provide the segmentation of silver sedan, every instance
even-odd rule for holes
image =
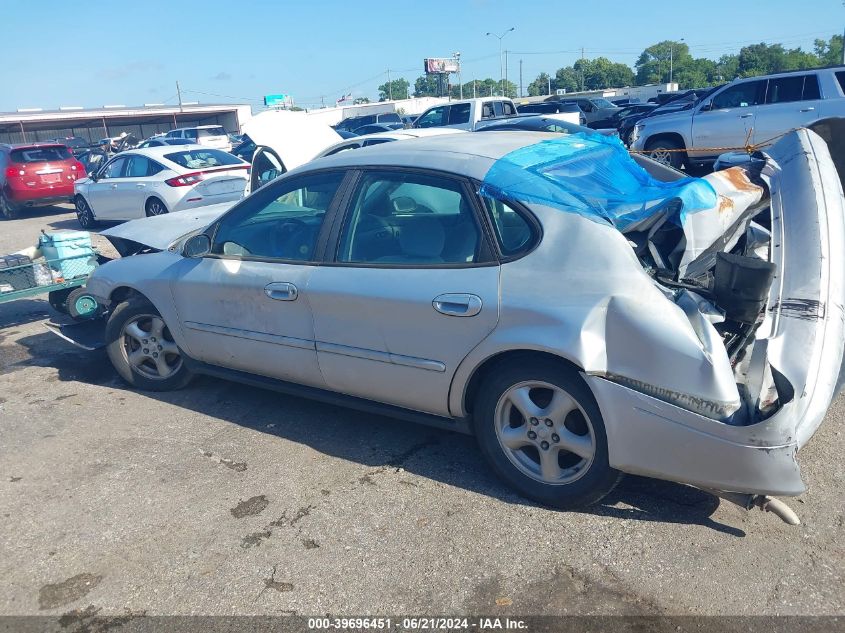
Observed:
[[[585,134],[565,136],[520,132],[453,135],[391,143],[313,161],[269,183],[232,207],[134,221],[105,232],[128,255],[97,268],[87,288],[109,310],[104,339],[113,365],[128,383],[146,391],[183,388],[197,372],[216,375],[473,434],[494,472],[523,495],[556,507],[580,506],[601,500],[626,472],[685,482],[749,506],[756,504],[789,515],[771,495],[799,495],[804,489],[795,454],[817,429],[834,394],[843,351],[845,227],[841,189],[826,145],[806,129],[785,137],[755,171],[737,168],[695,180],[644,159],[632,160],[617,140]]]

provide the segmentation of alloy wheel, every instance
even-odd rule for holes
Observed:
[[[588,471],[596,452],[595,431],[588,415],[575,398],[560,386],[538,381],[517,383],[503,393],[497,404],[495,414],[495,429],[497,438],[505,455],[519,471],[531,478],[546,484],[557,485],[569,484],[578,479]]]
[[[164,380],[178,372],[183,362],[180,352],[161,316],[150,314],[141,314],[128,321],[121,330],[122,349],[126,361],[134,371],[152,380]]]
[[[151,216],[156,216],[166,214],[167,210],[164,205],[159,201],[153,198],[147,205],[148,214]]]

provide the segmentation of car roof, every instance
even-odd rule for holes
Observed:
[[[41,142],[24,143],[4,144],[0,145],[11,150],[23,149],[39,147],[66,147],[64,143],[53,141],[45,141]]]
[[[559,134],[542,132],[503,131],[499,132],[445,134],[411,139],[401,142],[384,143],[340,153],[313,161],[289,173],[309,171],[316,168],[374,166],[388,166],[431,169],[445,171],[481,180],[495,161],[515,150],[545,140],[560,138]]]
[[[170,145],[131,149],[118,154],[115,156],[124,156],[133,154],[146,156],[152,158],[163,158],[165,154],[194,150],[211,151],[224,151],[197,144],[187,144],[185,145]]]

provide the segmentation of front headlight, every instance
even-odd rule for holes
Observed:
[[[639,137],[641,133],[643,125],[639,123],[635,125],[630,136],[630,143],[633,144]]]

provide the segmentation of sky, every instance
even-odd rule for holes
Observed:
[[[812,50],[812,40],[843,32],[845,9],[841,0],[717,0],[701,1],[559,0],[426,0],[382,2],[367,0],[203,0],[137,0],[68,2],[64,0],[0,0],[0,112],[35,107],[126,105],[177,102],[176,81],[180,83],[183,101],[210,103],[248,103],[260,109],[264,94],[290,93],[297,105],[309,107],[332,103],[346,93],[376,100],[389,70],[391,78],[404,77],[412,84],[422,73],[423,59],[462,53],[462,80],[499,78],[499,40],[486,32],[500,33],[514,27],[502,40],[508,58],[508,78],[519,86],[520,59],[525,88],[540,73],[571,65],[583,52],[587,58],[602,56],[631,65],[645,47],[666,39],[685,40],[694,56],[717,58],[724,53],[736,53],[742,45],[763,41]]]

